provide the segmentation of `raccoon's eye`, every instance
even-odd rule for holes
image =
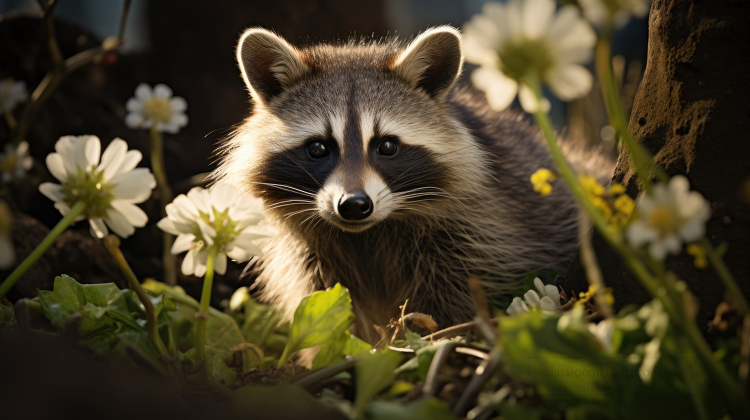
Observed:
[[[308,144],[307,149],[307,153],[311,158],[318,159],[329,155],[329,149],[325,143],[318,140],[314,140]]]
[[[397,139],[393,137],[385,137],[378,146],[377,151],[380,154],[386,156],[392,156],[396,154],[399,149]]]

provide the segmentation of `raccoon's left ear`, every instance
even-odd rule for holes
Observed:
[[[414,88],[420,88],[434,98],[442,99],[450,89],[461,72],[463,61],[460,32],[449,26],[439,26],[428,30],[415,39],[405,50],[399,54],[390,68],[395,74]]]

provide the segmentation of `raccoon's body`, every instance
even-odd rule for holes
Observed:
[[[405,47],[395,42],[317,46],[299,51],[272,33],[257,28],[246,31],[239,44],[238,60],[255,105],[253,113],[228,141],[216,181],[232,184],[265,200],[268,220],[279,228],[280,235],[263,246],[264,254],[252,266],[260,298],[278,305],[290,319],[301,298],[340,282],[349,289],[357,319],[357,334],[372,342],[379,338],[371,325],[384,325],[400,313],[399,306],[409,299],[408,310],[431,314],[441,327],[470,320],[475,312],[467,281],[471,276],[480,279],[490,297],[509,291],[528,272],[542,270],[564,271],[577,246],[577,204],[562,185],[556,185],[552,195],[543,197],[533,191],[529,178],[539,167],[554,168],[538,130],[517,113],[490,111],[482,95],[453,85],[462,69],[461,35],[449,26],[431,29]],[[577,167],[601,174],[603,158],[570,151],[567,158]]]

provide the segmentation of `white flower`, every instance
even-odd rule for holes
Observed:
[[[679,254],[683,242],[693,242],[701,238],[705,231],[705,224],[711,216],[710,205],[699,192],[690,191],[689,181],[684,176],[678,175],[671,178],[667,184],[661,183],[655,184],[650,195],[642,193],[637,201],[637,208],[641,217],[629,226],[626,235],[632,247],[639,247],[644,244],[649,243],[648,251],[652,258],[659,260],[664,259],[668,253]]]
[[[124,140],[117,138],[112,141],[101,156],[100,162],[101,143],[97,136],[65,136],[60,138],[55,145],[56,153],[49,154],[46,159],[47,166],[52,175],[60,181],[62,185],[48,182],[39,186],[39,191],[55,202],[55,206],[63,215],[67,215],[76,202],[83,201],[86,205],[86,211],[75,220],[89,219],[92,235],[101,238],[108,234],[107,225],[115,233],[124,238],[133,234],[136,227],[144,227],[149,218],[136,204],[147,200],[156,184],[155,179],[148,168],[135,168],[143,157],[138,150],[128,150],[128,145]]]
[[[621,28],[626,25],[632,16],[639,18],[645,18],[649,12],[650,0],[578,0],[579,4],[587,20],[597,27],[602,28],[611,20],[615,28]]]
[[[219,185],[209,191],[199,187],[192,188],[187,195],[180,194],[173,202],[166,206],[167,217],[162,219],[157,225],[166,232],[177,236],[171,251],[174,255],[188,250],[181,268],[183,274],[201,277],[205,274],[209,247],[217,247],[215,271],[220,274],[225,274],[227,265],[226,256],[240,262],[247,261],[253,256],[262,254],[261,248],[252,241],[275,236],[273,229],[268,226],[257,224],[264,219],[262,200],[248,194],[243,195],[234,187],[227,185]]]
[[[529,290],[524,295],[525,302],[518,297],[514,298],[511,304],[506,311],[510,316],[529,311],[529,307],[533,308],[540,308],[546,310],[554,310],[560,306],[560,295],[556,286],[552,285],[544,285],[542,281],[538,277],[534,279],[535,290]]]
[[[12,215],[10,210],[4,202],[0,202],[0,269],[6,269],[11,267],[15,260],[15,251],[10,233],[11,233],[11,223]]]
[[[601,321],[597,324],[593,323],[588,323],[588,328],[591,333],[598,341],[602,345],[603,349],[607,351],[611,350],[613,343],[613,339],[614,335],[615,325],[612,319],[606,319]]]
[[[152,91],[149,85],[141,83],[136,88],[134,98],[130,98],[126,103],[126,107],[129,112],[125,121],[129,128],[150,128],[154,123],[156,131],[175,134],[188,123],[188,117],[184,112],[187,108],[187,102],[181,97],[173,97],[173,92],[169,87],[163,84],[157,84]]]
[[[6,144],[5,149],[5,153],[0,154],[0,170],[2,173],[2,182],[8,184],[14,179],[20,179],[24,177],[26,173],[33,165],[33,159],[28,152],[29,146],[27,142],[21,141],[18,146],[14,148],[12,144]]]
[[[475,15],[464,27],[464,45],[466,61],[481,66],[471,74],[472,83],[479,89],[485,92],[490,106],[498,111],[510,106],[517,93],[522,107],[528,112],[535,112],[536,102],[532,91],[523,81],[531,72],[549,86],[555,96],[566,102],[589,93],[593,80],[589,71],[581,65],[590,59],[597,37],[588,23],[581,18],[578,9],[573,6],[563,6],[557,14],[554,0],[511,0],[506,4],[487,2],[483,7],[483,14]],[[545,100],[541,105],[547,109],[550,103]]]
[[[25,101],[27,98],[27,94],[25,82],[21,81],[15,81],[11,79],[5,79],[0,82],[0,113],[4,113],[12,111],[18,103]]]

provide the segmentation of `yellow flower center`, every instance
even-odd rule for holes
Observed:
[[[142,108],[142,112],[145,118],[151,120],[155,123],[168,123],[172,116],[172,108],[168,99],[157,97],[152,97],[144,102]]]
[[[501,63],[502,71],[506,76],[519,81],[530,73],[534,73],[539,77],[544,79],[547,73],[552,67],[554,63],[552,51],[547,41],[543,39],[528,39],[522,37],[510,40],[504,44],[498,52]]]
[[[667,234],[676,232],[680,226],[678,214],[674,206],[668,205],[661,205],[651,211],[648,217],[648,224],[659,232],[661,236],[665,236]]]

